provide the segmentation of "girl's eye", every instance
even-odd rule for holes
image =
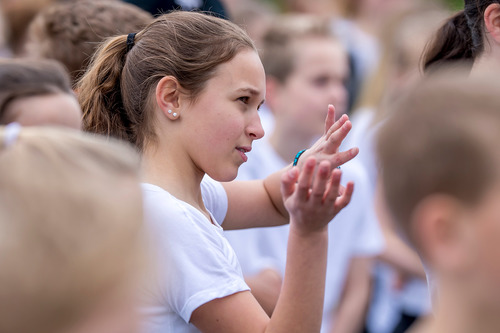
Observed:
[[[313,84],[316,86],[320,87],[325,86],[328,82],[328,77],[320,77],[313,79]]]
[[[250,98],[247,96],[241,96],[243,97],[239,97],[238,100],[245,104],[248,104]]]

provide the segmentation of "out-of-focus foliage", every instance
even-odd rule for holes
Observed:
[[[452,10],[459,10],[463,9],[464,4],[464,0],[426,0],[428,1],[435,2],[439,2],[443,3],[447,6]],[[272,4],[275,8],[279,8],[283,9],[285,7],[284,4],[285,0],[259,0],[265,2]],[[336,0],[332,0],[330,1],[334,1]]]
[[[458,10],[463,9],[464,3],[464,1],[462,0],[446,0],[447,5],[449,5],[451,9],[456,10]]]

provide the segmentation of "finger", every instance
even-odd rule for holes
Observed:
[[[316,163],[316,159],[313,157],[309,157],[306,161],[299,175],[297,187],[297,198],[301,201],[307,201],[309,196],[309,191],[311,187],[312,180]]]
[[[299,173],[297,168],[293,166],[293,168],[287,171],[282,175],[281,180],[281,190],[284,200],[285,200],[291,196],[295,190],[295,186],[298,178]]]
[[[335,202],[335,210],[337,213],[339,212],[348,205],[352,197],[352,196],[354,189],[354,184],[353,182],[349,182],[346,186],[345,191],[343,195],[337,198]]]
[[[340,184],[338,191],[338,196],[344,195],[343,194],[345,191],[345,187],[341,185]]]
[[[329,129],[330,129],[335,122],[335,109],[333,105],[329,104],[328,106],[328,110],[325,122],[325,132],[323,133],[327,134]]]
[[[336,168],[346,163],[356,157],[359,152],[359,148],[355,147],[343,152],[339,152],[334,154],[329,157],[329,160],[333,168]]]
[[[326,189],[329,182],[330,170],[330,163],[326,161],[323,161],[319,164],[316,175],[314,178],[314,182],[312,187],[311,196],[313,203],[317,204],[321,204],[323,201],[325,193],[325,189]]]
[[[328,140],[331,135],[336,131],[342,127],[349,119],[347,115],[344,115],[331,126],[330,127],[326,133],[326,140]]]
[[[327,186],[325,193],[324,201],[327,202],[335,203],[339,195],[339,191],[342,172],[340,171],[342,170],[334,169],[331,173],[330,179]]]
[[[352,126],[351,122],[347,120],[344,124],[330,135],[327,140],[328,140],[324,150],[327,153],[331,154],[337,152],[342,142],[346,137],[350,131],[352,127]]]

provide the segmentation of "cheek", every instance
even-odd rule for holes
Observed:
[[[235,144],[235,140],[242,136],[244,131],[244,123],[243,118],[227,116],[228,115],[220,115],[209,124],[202,129],[201,130],[205,132],[205,136],[200,139],[207,143],[209,147],[213,148],[215,144],[216,145],[225,144]]]
[[[296,83],[290,90],[288,102],[289,108],[295,110],[294,114],[299,115],[297,116],[311,118],[309,117],[317,118],[318,114],[322,117],[326,116],[327,109],[327,105],[329,102],[328,93],[326,89],[317,87],[311,82],[304,82]]]

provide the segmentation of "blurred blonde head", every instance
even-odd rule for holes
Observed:
[[[133,302],[128,302],[136,272],[142,268],[142,240],[140,231],[142,218],[141,195],[138,176],[139,159],[131,148],[114,142],[109,142],[74,131],[60,129],[31,127],[21,129],[17,139],[4,128],[0,128],[0,227],[0,259],[2,266],[0,273],[0,332],[99,332],[97,322],[108,326],[120,316],[123,323],[130,322],[129,312]],[[91,331],[77,330],[84,325],[95,327]],[[124,332],[123,327],[115,332]]]
[[[430,6],[407,11],[396,16],[386,22],[383,29],[381,42],[382,52],[380,63],[375,71],[364,85],[356,108],[375,108],[377,112],[375,122],[381,121],[386,116],[387,104],[400,94],[399,90],[421,75],[419,68],[421,54],[436,28],[446,19],[449,12]]]
[[[462,203],[464,207],[471,207],[479,204],[488,190],[500,180],[498,144],[500,137],[500,89],[496,83],[498,77],[491,74],[472,77],[467,77],[467,69],[443,69],[431,76],[422,78],[407,88],[400,99],[390,107],[391,116],[383,124],[379,132],[377,149],[380,165],[382,183],[388,207],[393,216],[401,225],[410,239],[421,249],[425,241],[416,231],[419,227],[411,224],[416,210],[422,202],[433,195],[449,196]]]
[[[322,133],[328,104],[334,104],[337,117],[346,112],[348,97],[346,82],[349,75],[349,69],[347,53],[341,42],[336,37],[332,31],[330,20],[311,15],[299,15],[284,15],[275,18],[264,36],[262,44],[261,58],[266,72],[267,84],[266,100],[267,105],[276,117],[276,130],[280,130],[284,133],[292,132],[299,136],[307,137],[306,141],[311,140]]]

